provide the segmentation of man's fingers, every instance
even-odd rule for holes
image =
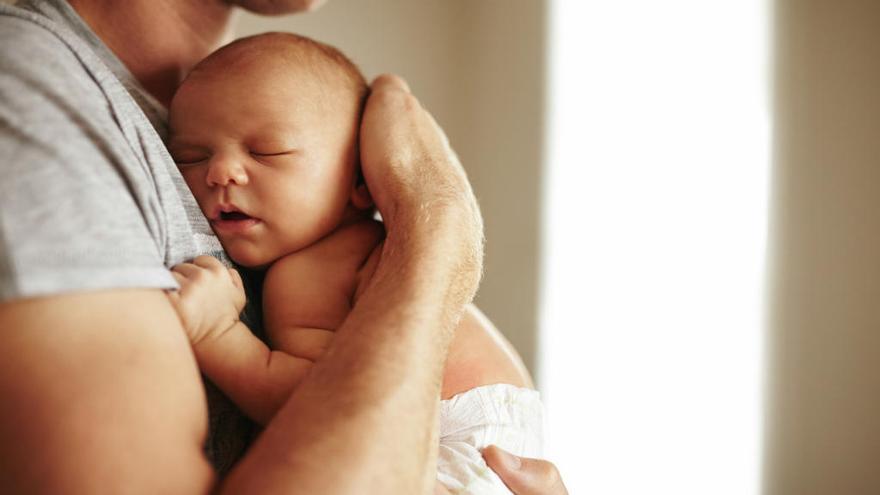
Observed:
[[[482,450],[483,456],[489,466],[504,482],[515,495],[569,495],[555,466],[550,462],[538,459],[522,458],[511,454],[493,445]]]
[[[410,93],[411,91],[407,82],[402,78],[393,74],[382,74],[374,79],[371,85],[371,92],[377,92],[387,90],[401,90]]]
[[[391,145],[390,151],[398,152],[400,147],[409,146],[410,141],[400,141],[400,139],[415,138],[421,136],[419,130],[420,126],[419,119],[423,118],[426,113],[417,98],[412,94],[406,81],[396,75],[384,74],[375,79],[371,87],[371,91],[367,101],[361,126],[368,126],[377,132],[386,145]]]

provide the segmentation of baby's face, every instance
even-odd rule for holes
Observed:
[[[284,255],[306,247],[335,229],[346,212],[355,184],[355,156],[358,120],[356,96],[347,94],[342,87],[335,90],[304,71],[281,70],[267,66],[264,70],[233,74],[195,74],[186,81],[175,96],[170,109],[171,135],[169,149],[183,176],[227,252],[236,262],[249,267],[265,266]]]

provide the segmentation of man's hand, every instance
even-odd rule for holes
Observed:
[[[381,75],[373,82],[362,120],[360,148],[363,173],[373,199],[384,220],[389,235],[385,248],[393,250],[401,243],[425,241],[434,245],[450,259],[459,261],[458,277],[452,284],[464,297],[460,310],[471,299],[477,287],[482,269],[483,227],[478,205],[463,168],[443,132],[432,117],[411,93],[405,81],[395,75]]]
[[[434,207],[436,202],[445,200],[449,203],[456,201],[467,207],[476,206],[463,169],[451,148],[445,135],[432,117],[412,94],[406,82],[397,76],[385,74],[377,77],[371,86],[371,91],[363,116],[360,137],[360,150],[364,176],[372,196],[386,223],[393,223],[403,214],[416,212],[400,211],[419,206]]]
[[[234,269],[225,267],[220,261],[211,256],[204,255],[196,258],[190,263],[182,263],[172,268],[172,274],[180,285],[180,289],[176,291],[169,291],[168,296],[178,315],[192,345],[196,345],[208,336],[216,336],[228,329],[237,322],[246,301],[242,280],[238,272]]]
[[[555,465],[547,461],[538,459],[522,458],[509,453],[493,445],[486,448],[482,451],[484,458],[489,466],[502,480],[515,495],[567,495],[568,492]]]

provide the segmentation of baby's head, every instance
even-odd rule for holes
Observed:
[[[356,66],[334,48],[297,35],[282,33],[269,33],[235,41],[213,53],[194,68],[177,90],[170,107],[170,130],[169,149],[187,183],[227,252],[236,262],[249,267],[261,267],[309,245],[331,232],[345,219],[371,208],[371,201],[359,174],[357,145],[359,122],[368,87]]]

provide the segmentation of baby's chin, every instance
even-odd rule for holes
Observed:
[[[252,246],[244,247],[233,245],[228,245],[221,240],[221,243],[228,256],[238,265],[252,270],[263,271],[279,258],[263,252],[258,249],[254,249]]]

